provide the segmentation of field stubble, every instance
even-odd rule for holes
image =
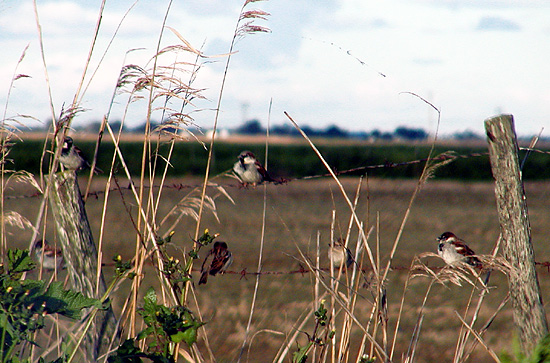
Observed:
[[[304,313],[312,314],[314,280],[311,274],[283,274],[303,267],[296,246],[313,259],[315,255],[316,235],[320,232],[321,266],[328,267],[326,252],[329,241],[332,210],[336,211],[335,237],[345,236],[350,216],[349,209],[332,180],[320,179],[267,186],[267,210],[263,270],[284,273],[261,276],[258,300],[252,324],[252,342],[248,357],[251,362],[271,361],[287,336],[294,332],[297,319]],[[225,179],[220,182],[225,185],[235,204],[221,195],[216,201],[219,223],[209,211],[200,226],[221,234],[218,240],[226,241],[235,258],[230,273],[210,278],[207,285],[196,286],[197,298],[211,348],[219,362],[234,361],[243,339],[254,287],[255,276],[238,274],[256,270],[261,234],[264,187],[249,189],[238,188],[236,181]],[[436,251],[436,237],[443,232],[449,230],[464,238],[478,254],[489,254],[498,238],[499,230],[492,183],[484,182],[467,183],[431,180],[423,187],[414,203],[392,265],[398,267],[388,275],[387,288],[390,338],[393,333],[409,265],[416,254]],[[374,249],[377,233],[380,240],[380,261],[385,265],[416,184],[414,180],[390,180],[374,179],[363,181],[357,210],[359,218],[369,226],[380,226],[368,240]],[[418,361],[447,361],[452,359],[460,325],[454,310],[463,314],[471,291],[469,287],[435,285],[428,299],[417,357]],[[131,219],[126,209],[130,209],[134,218],[137,212],[133,198],[127,190],[122,193],[126,207],[119,191],[112,192],[108,206],[103,252],[107,271],[112,256],[120,253],[124,259],[132,258],[136,239]],[[532,235],[537,261],[550,261],[548,242],[550,214],[547,208],[550,186],[547,182],[526,183],[527,201],[531,219]],[[402,353],[406,352],[429,279],[420,277],[412,280],[406,293],[404,311],[398,337],[395,359],[399,361]],[[484,337],[494,351],[509,349],[513,336],[513,324],[510,305],[505,307]],[[491,278],[492,288],[481,309],[478,327],[489,318],[507,293],[506,277],[496,272]],[[175,229],[173,245],[175,255],[190,249],[195,221],[186,216]],[[33,221],[38,208],[39,198],[6,199],[6,209],[16,211]],[[158,216],[162,218],[190,189],[165,188]],[[88,199],[86,207],[92,230],[98,233],[104,196]],[[369,316],[373,292],[364,288],[359,291],[357,317]],[[31,232],[13,229],[10,239],[11,247],[27,247]],[[548,301],[549,286],[546,268],[537,268],[544,301]],[[354,328],[351,340],[351,356],[356,353],[361,338],[360,330]],[[357,187],[358,178],[342,179],[347,192],[352,197]],[[167,184],[199,185],[200,178],[172,179]],[[477,347],[471,361],[483,361],[489,358],[484,349]],[[114,301],[116,310],[130,288],[123,285]],[[45,237],[54,242],[53,220],[49,215]],[[154,272],[149,267],[144,284],[145,288],[156,283]],[[425,260],[430,266],[443,266],[443,262],[436,257]],[[105,181],[97,178],[92,190],[101,190]],[[17,196],[28,191],[16,187],[8,193]],[[358,235],[355,228],[351,240],[353,250]],[[199,268],[206,251],[195,265],[195,269]],[[312,326],[307,324],[303,331],[311,331]],[[304,344],[306,339],[303,333],[300,339]],[[194,280],[199,278],[195,271]]]

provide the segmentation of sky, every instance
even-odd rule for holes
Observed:
[[[439,134],[444,135],[467,131],[484,134],[483,120],[501,113],[513,114],[519,136],[539,134],[550,136],[550,1],[463,0],[389,0],[384,2],[367,0],[269,0],[249,3],[244,10],[261,10],[270,14],[266,20],[258,19],[254,24],[271,29],[268,33],[249,34],[239,39],[233,49],[223,90],[218,124],[219,128],[233,128],[250,119],[259,119],[264,126],[288,123],[284,110],[300,125],[323,128],[333,124],[351,131],[391,131],[400,126],[423,129],[433,134],[437,127],[438,113],[424,99],[440,110]],[[213,125],[229,49],[244,1],[224,0],[174,1],[168,11],[169,1],[141,0],[137,1],[107,0],[79,104],[82,110],[73,121],[79,125],[99,120],[108,113],[110,121],[120,120],[126,113],[125,124],[135,126],[145,122],[148,104],[138,101],[127,105],[127,94],[117,94],[110,109],[115,86],[123,65],[133,64],[150,70],[166,14],[166,24],[205,56],[192,84],[204,96],[185,108],[197,125],[206,130]],[[33,1],[0,1],[0,104],[5,118],[15,118],[27,127],[37,125],[33,118],[44,121],[60,114],[62,108],[70,105],[79,87],[99,14],[101,1],[38,1],[37,13],[42,34],[44,52],[42,57]],[[158,58],[158,65],[166,66],[178,61],[184,69],[177,77],[187,81],[192,67],[182,62],[195,62],[195,54],[169,52]],[[161,48],[183,44],[175,32],[165,27],[160,43]],[[170,106],[179,110],[179,103],[173,102]],[[51,91],[53,110],[48,99]],[[12,82],[16,75],[26,75]],[[157,110],[152,118],[161,116]]]

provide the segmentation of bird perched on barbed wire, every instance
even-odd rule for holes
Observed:
[[[205,258],[201,267],[201,276],[199,281],[199,285],[206,284],[209,275],[213,276],[219,273],[223,274],[231,264],[233,260],[232,254],[228,249],[227,242],[215,242],[213,247],[208,253]]]
[[[439,243],[438,248],[438,254],[446,263],[451,265],[457,262],[464,262],[474,267],[482,267],[482,263],[475,255],[474,251],[466,245],[466,243],[451,232],[445,232],[436,239]]]
[[[41,265],[43,269],[52,270],[61,270],[64,266],[64,258],[61,249],[58,249],[50,245],[46,239],[36,240],[34,247],[34,253],[37,260]]]
[[[346,247],[344,242],[342,239],[338,239],[338,240],[332,243],[333,244],[329,243],[328,256],[329,260],[333,262],[332,263],[335,268],[339,268],[343,263],[349,268],[353,262],[352,252]]]
[[[233,170],[238,177],[245,186],[251,184],[255,186],[264,182],[265,181],[279,183],[283,180],[276,180],[272,178],[264,167],[256,158],[254,154],[250,151],[242,151],[238,157],[238,161],[233,165]]]
[[[91,168],[91,165],[86,158],[83,153],[78,147],[74,145],[74,142],[72,138],[67,136],[64,140],[62,147],[60,158],[60,162],[63,167],[69,170],[73,170],[78,171],[87,168]],[[102,171],[98,168],[94,168],[94,173],[99,173]]]

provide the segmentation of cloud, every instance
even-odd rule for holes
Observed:
[[[427,58],[416,58],[412,60],[413,63],[422,66],[434,66],[443,64],[444,62],[442,59],[438,58],[431,58],[425,57]]]
[[[516,23],[508,19],[492,16],[485,16],[479,20],[476,30],[485,31],[518,31],[522,28]]]
[[[404,90],[418,93],[443,110],[441,130],[451,132],[458,126],[482,132],[482,121],[500,105],[523,121],[521,132],[537,132],[542,125],[548,128],[548,85],[550,81],[545,61],[550,55],[547,15],[550,5],[530,0],[517,4],[504,0],[441,0],[389,1],[382,4],[374,1],[340,0],[321,1],[315,0],[276,0],[248,4],[247,9],[261,9],[270,13],[269,19],[257,23],[272,29],[271,33],[246,36],[237,43],[231,62],[222,102],[220,126],[233,127],[243,122],[241,104],[250,103],[249,116],[265,120],[269,101],[273,99],[272,120],[285,122],[283,111],[289,111],[300,123],[322,127],[337,122],[345,128],[357,130],[377,128],[391,130],[399,124],[415,127],[427,127],[432,110],[415,98],[401,94]],[[44,34],[45,53],[56,110],[71,101],[81,76],[98,15],[98,5],[87,0],[61,1],[43,0],[39,5],[40,20]],[[100,119],[107,107],[122,64],[135,64],[148,68],[156,48],[167,6],[155,0],[140,0],[125,19],[85,96],[82,105],[88,111],[77,116],[82,120]],[[33,76],[17,81],[10,100],[9,114],[25,113],[42,118],[50,116],[32,2],[22,1],[0,10],[0,48],[4,49],[0,69],[0,83],[8,85],[22,50],[30,43],[27,55],[16,72]],[[205,0],[192,2],[174,2],[168,15],[167,25],[177,30],[186,40],[209,55],[227,53],[242,3],[224,0]],[[210,126],[226,60],[222,58],[206,59],[193,86],[203,89],[208,100],[196,100],[196,108],[207,109],[194,115],[201,126]],[[90,69],[94,69],[132,0],[118,0],[107,2]],[[146,109],[141,104],[131,104],[129,122],[142,122]],[[167,54],[160,58],[162,66],[177,62],[194,62],[183,54]],[[165,29],[161,46],[182,44],[172,32]],[[126,104],[121,94],[116,102],[112,116],[120,118]],[[126,51],[133,48],[145,48],[127,55]],[[0,104],[5,103],[5,96],[0,92]]]
[[[376,29],[386,28],[390,27],[389,22],[382,18],[375,18],[369,21],[368,20],[368,25],[373,28]]]

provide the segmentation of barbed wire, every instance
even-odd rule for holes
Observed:
[[[291,275],[298,274],[305,275],[314,272],[313,270],[300,266],[300,268],[287,271],[265,271],[263,270],[259,272],[255,271],[249,272],[246,267],[239,271],[233,271],[231,270],[225,271],[225,274],[241,275],[241,279],[247,276],[266,275]],[[389,269],[392,271],[425,271],[420,268],[412,268],[412,270],[410,266],[393,266]],[[546,261],[542,262],[535,262],[536,267],[545,268],[544,272],[550,275],[550,261]],[[374,270],[370,268],[362,268],[357,270],[361,272],[361,273],[366,274]],[[435,272],[437,272],[445,267],[443,266],[434,267],[425,265]],[[320,271],[330,272],[330,268],[319,268]],[[194,272],[201,272],[197,269],[193,269]],[[345,270],[344,268],[342,274],[345,274]],[[336,273],[339,269],[335,268]]]
[[[373,169],[394,168],[418,164],[430,161],[443,161],[488,156],[489,152],[477,152],[466,154],[458,154],[447,152],[431,158],[424,158],[401,162],[393,162],[387,161],[383,164],[368,165],[344,170],[333,170],[336,176],[351,174]],[[321,174],[292,178],[284,178],[282,183],[276,183],[276,185],[287,184],[294,181],[316,179],[330,177],[330,173]],[[202,185],[194,184],[173,183],[162,185],[163,188],[178,190],[191,189],[202,187]],[[38,191],[31,194],[21,195],[7,195],[3,197],[6,199],[23,199],[39,197],[43,194]],[[550,151],[524,147],[519,147],[521,151],[533,152],[543,154],[550,154]],[[217,187],[221,186],[225,188],[242,188],[242,185],[225,183],[225,184],[216,183],[211,185],[211,187]],[[132,188],[129,183],[128,186],[118,186],[110,188],[109,192],[129,190]],[[105,194],[105,190],[89,191],[88,196],[97,198],[101,195]],[[144,188],[160,188],[159,184],[151,186],[146,185]],[[229,170],[224,173],[229,174]]]
[[[451,159],[466,159],[476,157],[487,156],[489,153],[452,154],[449,153],[440,155],[431,159],[425,158],[402,162],[390,162],[388,161],[383,164],[380,164],[364,166],[338,171],[334,169],[334,172],[337,176],[360,172],[372,169],[391,168],[395,168],[410,165],[418,164],[429,160],[438,161],[443,161]],[[286,178],[282,184],[286,184],[294,181],[316,179],[332,176],[329,172],[324,174],[320,174],[294,178]],[[163,184],[163,188],[179,190],[202,187],[202,185],[196,185],[179,183]],[[5,196],[5,199],[21,199],[37,197],[43,195],[38,191],[31,194],[23,195],[9,195]],[[101,195],[106,193],[104,189],[99,191],[93,191],[89,192],[88,196],[97,198]],[[128,184],[128,186],[119,186],[108,189],[112,191],[130,190],[132,185]],[[233,187],[242,188],[241,184],[212,184],[213,187],[221,186],[226,187]],[[144,186],[144,188],[160,188],[159,184],[151,186]],[[229,173],[229,170],[224,173]]]
[[[262,269],[262,271],[250,271],[246,268],[239,270],[228,270],[224,272],[224,274],[237,275],[242,279],[248,276],[267,275],[277,276],[284,275],[294,275],[299,274],[303,276],[316,271],[307,268],[300,264],[298,269],[294,269],[286,271],[282,270],[272,271],[267,271]],[[390,271],[403,271],[405,272],[426,271],[418,267],[404,266],[399,266],[395,265],[390,267]],[[543,262],[535,262],[535,266],[539,268],[545,273],[550,274],[550,261],[545,261]],[[356,270],[366,276],[374,270],[371,268],[365,268],[363,267]],[[430,268],[433,272],[438,272],[446,266],[432,266],[426,263],[426,267]],[[330,272],[330,267],[319,267],[317,271]],[[191,272],[201,272],[201,269],[193,268]],[[101,266],[115,266],[111,263],[106,263]],[[346,268],[341,269],[344,276]],[[335,273],[338,273],[338,268],[334,268]],[[543,267],[546,270],[542,270]]]
[[[281,270],[273,271],[267,271],[262,269],[262,271],[250,271],[246,268],[239,270],[227,270],[222,274],[233,275],[240,278],[238,280],[247,280],[247,277],[254,277],[259,275],[266,276],[300,275],[304,277],[316,271],[305,267],[300,264],[299,268],[286,271]],[[371,268],[358,268],[357,271],[362,275],[365,280],[364,285],[374,282],[377,279],[372,274],[374,270]],[[425,272],[425,270],[416,266],[391,266],[390,271],[408,272]],[[538,273],[541,273],[545,275],[550,275],[550,261],[544,261],[542,262],[535,262],[535,265],[538,269]],[[436,273],[443,269],[446,266],[429,266],[427,263],[426,267]],[[316,270],[326,273],[330,273],[330,268],[325,268],[321,267]],[[114,263],[103,263],[102,267],[114,266]],[[201,269],[193,268],[191,272],[200,273]],[[334,267],[335,278],[338,273],[339,268]],[[342,268],[342,276],[346,277],[346,269]]]
[[[334,170],[334,172],[337,176],[342,175],[363,171],[371,169],[388,168],[392,168],[411,165],[418,164],[425,162],[429,160],[436,161],[444,161],[452,159],[466,159],[474,157],[488,156],[488,152],[483,153],[479,153],[475,153],[465,154],[444,153],[435,157],[431,158],[426,158],[418,159],[410,161],[402,162],[391,162],[387,161],[383,164],[379,164],[375,165],[365,166],[349,169],[341,171]],[[329,173],[307,176],[294,179],[297,180],[304,180],[317,178],[328,177],[332,175]]]

